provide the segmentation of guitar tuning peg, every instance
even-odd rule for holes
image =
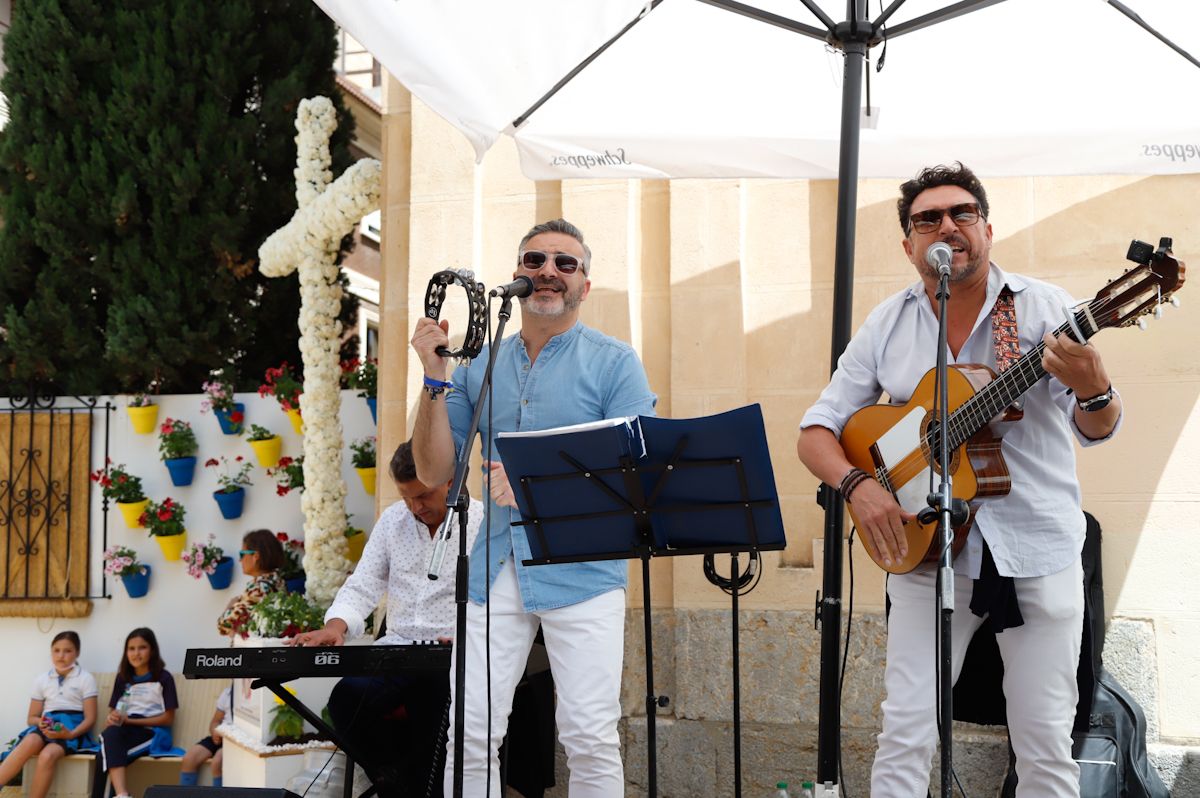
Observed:
[[[1180,301],[1178,297],[1172,296],[1169,301],[1172,306],[1176,307],[1180,307]]]
[[[1137,327],[1143,331],[1147,329],[1148,325],[1144,317],[1137,320]]]
[[[1162,318],[1162,309],[1161,305],[1155,307],[1154,312],[1154,318],[1157,320]]]

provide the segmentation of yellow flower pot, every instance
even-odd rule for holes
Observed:
[[[149,499],[147,498],[137,502],[122,503],[124,502],[115,502],[121,512],[128,528],[133,529],[141,528],[140,517],[149,503]]]
[[[376,467],[364,468],[356,468],[355,469],[362,482],[365,492],[371,496],[375,495],[376,485]]]
[[[154,432],[157,423],[158,409],[158,405],[147,405],[145,406],[127,406],[127,413],[129,414],[134,432],[138,434],[150,434]]]
[[[367,535],[363,532],[362,532],[346,538],[347,546],[347,558],[352,562],[357,563],[361,558],[365,546]]]
[[[296,434],[303,434],[303,424],[300,410],[296,409],[290,409],[285,411],[289,419]]]
[[[282,443],[282,439],[277,435],[264,440],[253,440],[248,442],[253,448],[260,466],[264,468],[272,468],[277,465],[281,455]]]
[[[167,536],[154,536],[161,549],[165,560],[170,561],[178,561],[185,546],[187,536],[185,532],[179,534]]]

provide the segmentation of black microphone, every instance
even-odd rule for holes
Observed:
[[[489,296],[493,297],[510,298],[521,298],[529,296],[534,292],[534,285],[531,279],[525,276],[518,276],[514,281],[494,288],[489,292]]]
[[[947,243],[938,241],[932,244],[926,251],[925,260],[927,264],[941,275],[949,275],[951,270],[951,262],[953,255],[952,249]]]

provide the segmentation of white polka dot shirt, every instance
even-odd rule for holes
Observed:
[[[347,639],[361,636],[365,629],[365,619],[387,594],[387,633],[376,644],[401,645],[453,636],[455,625],[455,575],[459,536],[458,521],[454,522],[453,530],[438,580],[430,580],[427,575],[429,562],[434,542],[427,527],[415,518],[401,500],[385,509],[376,523],[365,545],[364,552],[354,571],[340,589],[325,616],[326,622],[339,617],[348,626]],[[472,498],[468,511],[468,551],[473,544],[483,518],[483,505]]]

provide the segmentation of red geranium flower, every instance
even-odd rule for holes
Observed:
[[[244,414],[237,411],[235,411],[230,414],[230,421],[235,424],[240,424],[244,418]]]

